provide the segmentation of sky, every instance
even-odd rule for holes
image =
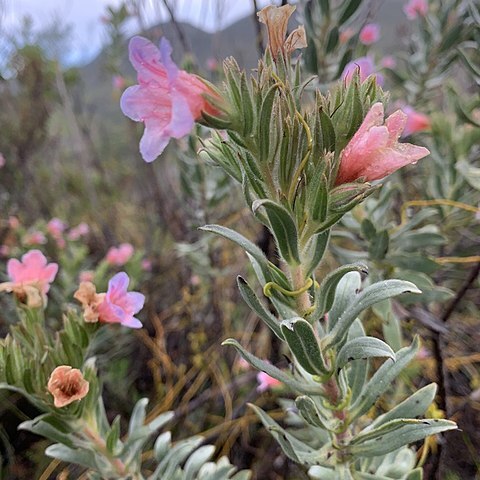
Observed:
[[[1,22],[1,29],[5,32],[14,32],[25,15],[29,15],[33,20],[35,28],[42,29],[49,25],[56,18],[60,19],[62,23],[72,25],[71,45],[71,51],[67,60],[68,64],[79,64],[86,63],[95,57],[100,50],[105,38],[104,27],[101,21],[101,17],[107,5],[118,6],[122,0],[0,0]],[[224,28],[252,12],[253,8],[253,0],[169,0],[169,4],[173,7],[177,19],[211,32]],[[162,0],[138,0],[144,3],[144,17],[148,27],[169,19],[168,13],[164,6]],[[259,8],[275,1],[257,0]],[[129,33],[134,34],[137,27],[132,23]]]

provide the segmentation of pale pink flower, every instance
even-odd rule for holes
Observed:
[[[1,152],[0,154],[0,168],[3,168],[5,166],[6,162],[6,160],[3,154]]]
[[[63,233],[67,226],[63,221],[57,218],[53,218],[48,222],[47,227],[47,231],[54,237],[60,237]]]
[[[124,243],[117,247],[111,247],[108,251],[106,255],[106,260],[110,265],[121,266],[125,265],[129,261],[132,256],[134,252],[134,247],[129,243]]]
[[[144,271],[148,271],[148,272],[152,270],[152,261],[148,259],[143,259],[141,262],[141,266]]]
[[[401,137],[406,137],[414,133],[427,130],[430,128],[431,124],[430,119],[427,115],[417,111],[413,109],[414,108],[408,105],[402,107],[402,111],[407,115],[407,119],[405,127]]]
[[[83,222],[78,225],[77,226],[72,228],[68,233],[68,238],[71,240],[77,240],[84,236],[88,235],[88,234],[90,230],[89,225],[84,222]]]
[[[8,220],[9,225],[10,229],[15,230],[19,228],[20,224],[18,217],[14,216],[10,216]]]
[[[43,253],[38,250],[31,250],[22,256],[21,261],[14,259],[10,259],[7,263],[7,272],[11,282],[0,283],[0,291],[13,292],[21,302],[25,301],[29,306],[36,307],[46,303],[46,295],[50,288],[50,284],[53,282],[58,271],[58,265],[54,263],[47,264],[47,260]]]
[[[250,369],[251,367],[247,360],[246,360],[242,357],[241,357],[237,360],[236,365],[238,370],[242,371],[246,371]]]
[[[43,232],[37,231],[33,231],[28,233],[23,237],[23,243],[26,245],[41,245],[47,243],[47,239]]]
[[[106,293],[96,294],[96,286],[90,281],[82,281],[79,287],[73,296],[77,300],[82,304],[84,321],[88,323],[95,323],[99,321],[99,306],[104,301]]]
[[[122,90],[124,89],[126,85],[126,81],[124,77],[120,75],[114,75],[112,78],[112,86],[114,90]]]
[[[416,358],[419,360],[424,360],[430,357],[431,357],[431,353],[429,349],[423,346],[421,346],[416,355]]]
[[[79,274],[79,281],[82,282],[91,282],[93,281],[95,276],[95,272],[89,270],[87,271],[81,271]]]
[[[124,272],[119,272],[109,281],[107,292],[102,302],[98,307],[98,319],[100,322],[113,323],[120,323],[121,325],[133,328],[142,328],[142,323],[133,316],[142,309],[144,304],[145,298],[143,294],[136,292],[127,292],[129,281],[128,275]]]
[[[352,38],[355,33],[354,29],[349,27],[344,30],[341,31],[339,35],[339,40],[341,44],[345,44],[351,38]]]
[[[219,66],[219,62],[214,58],[213,57],[209,57],[206,61],[206,68],[211,71],[217,70]]]
[[[428,12],[428,0],[411,0],[405,5],[404,5],[403,9],[406,15],[409,20],[413,20],[419,17],[425,17]]]
[[[124,114],[133,120],[145,123],[145,130],[140,143],[140,151],[144,160],[150,163],[161,154],[171,138],[180,138],[188,134],[192,129],[196,120],[200,118],[202,111],[214,113],[213,109],[204,97],[204,93],[214,95],[213,91],[196,76],[179,69],[171,59],[172,48],[167,39],[161,38],[160,49],[148,40],[139,36],[131,38],[129,45],[129,58],[137,73],[138,84],[127,88],[121,98],[121,108]]]
[[[393,56],[387,55],[383,57],[380,62],[380,65],[384,68],[394,69],[395,68],[397,64],[396,60]]]
[[[370,45],[375,43],[379,40],[380,36],[380,26],[375,23],[371,23],[366,25],[362,28],[360,32],[359,37],[360,42],[366,45]]]
[[[258,381],[257,391],[261,393],[272,388],[274,388],[282,384],[279,380],[275,379],[264,372],[262,371],[257,374],[257,383]]]
[[[8,245],[2,244],[4,245],[0,245],[0,256],[6,257],[9,256],[10,252],[10,248]]]
[[[361,57],[351,61],[345,67],[341,77],[347,84],[352,80],[354,73],[358,71],[359,75],[360,82],[363,83],[371,74],[376,74],[376,80],[379,85],[383,85],[383,75],[376,73],[376,68],[374,63],[371,57],[365,56],[367,57]]]
[[[342,152],[340,158],[340,165],[336,181],[336,185],[352,182],[360,178],[366,181],[378,180],[392,173],[402,167],[416,162],[430,153],[428,149],[407,143],[398,143],[399,138],[406,125],[407,117],[402,111],[398,110],[384,120],[384,108],[382,103],[378,102],[373,105],[367,114],[358,130]]]
[[[89,382],[84,379],[81,371],[66,365],[62,365],[55,368],[48,381],[47,390],[53,395],[55,407],[60,408],[70,404],[75,401],[83,399],[87,394],[89,390]]]

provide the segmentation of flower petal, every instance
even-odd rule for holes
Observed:
[[[144,37],[136,36],[129,41],[129,58],[131,62],[138,74],[138,81],[141,83],[147,83],[151,81],[158,82],[160,78],[166,79],[167,73],[161,60],[161,55],[159,50],[154,44]]]

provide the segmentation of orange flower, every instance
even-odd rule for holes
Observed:
[[[89,382],[85,380],[80,370],[72,368],[71,366],[64,365],[56,368],[54,370],[50,376],[47,387],[49,392],[53,395],[55,407],[60,408],[70,404],[75,401],[80,400],[86,396],[89,390]]]
[[[91,282],[87,281],[82,281],[78,289],[74,294],[74,298],[79,301],[82,305],[84,312],[84,318],[85,322],[90,323],[94,323],[98,322],[99,316],[98,307],[103,301],[105,297],[105,293],[97,294],[95,285]]]
[[[266,24],[269,39],[268,46],[274,60],[278,57],[279,53],[289,54],[298,48],[305,48],[307,45],[305,31],[303,26],[296,28],[285,41],[287,30],[288,21],[296,7],[288,4],[281,7],[269,5],[257,13],[260,22]]]

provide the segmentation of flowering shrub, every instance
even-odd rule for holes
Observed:
[[[58,203],[48,218],[26,227],[22,210],[29,199],[0,192],[17,215],[0,221],[0,254],[7,264],[0,302],[7,335],[0,343],[0,387],[24,395],[38,410],[20,426],[52,441],[45,454],[56,459],[42,474],[42,479],[67,465],[61,474],[95,478],[250,479],[251,471],[237,471],[223,455],[228,453],[234,463],[250,468],[257,478],[384,479],[415,480],[440,468],[458,428],[449,418],[464,422],[447,398],[476,387],[475,354],[446,358],[475,334],[470,314],[479,310],[476,282],[479,272],[478,102],[458,93],[478,81],[476,41],[478,9],[471,3],[405,1],[402,37],[405,53],[382,51],[382,42],[391,35],[378,25],[365,2],[298,1],[297,17],[306,25],[287,29],[296,6],[268,6],[257,14],[268,41],[257,67],[250,75],[231,57],[221,65],[210,60],[206,64],[217,87],[193,73],[202,63],[188,53],[181,68],[172,62],[172,47],[165,37],[157,43],[137,36],[130,40],[129,56],[136,73],[136,86],[123,71],[124,26],[133,15],[143,24],[142,11],[134,1],[108,8],[102,20],[112,40],[107,56],[111,98],[118,103],[127,117],[144,124],[139,153],[149,165],[130,161],[130,138],[137,140],[135,125],[127,121],[109,148],[102,128],[90,137],[84,117],[72,118],[67,83],[56,73],[64,114],[74,124],[75,149],[58,166],[63,194],[73,185],[76,193]],[[8,161],[1,167],[10,182],[23,172],[15,167],[27,150],[0,143]],[[58,211],[78,212],[74,196],[89,198],[82,217],[91,219],[71,228]],[[29,169],[40,198],[47,194],[48,175]],[[235,292],[229,279],[233,270],[240,271]],[[237,247],[244,250],[251,267],[245,268]],[[35,209],[49,211],[49,201],[38,201]],[[232,241],[232,249],[204,232]],[[190,48],[170,13],[186,52]],[[207,446],[198,431],[217,444]],[[422,348],[416,332],[428,340]],[[168,423],[172,431],[156,435]],[[447,89],[446,75],[456,79]],[[176,149],[164,149],[176,139]],[[453,313],[460,321],[447,323]],[[278,447],[268,442],[270,433]]]

